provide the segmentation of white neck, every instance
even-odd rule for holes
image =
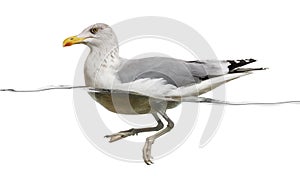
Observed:
[[[112,81],[116,81],[116,72],[120,64],[119,51],[118,44],[115,36],[111,38],[100,41],[102,42],[96,46],[90,45],[88,45],[90,49],[90,52],[85,62],[84,68],[84,72],[85,82],[87,86],[95,87],[100,88],[108,88],[112,86]]]

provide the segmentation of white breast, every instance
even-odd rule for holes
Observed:
[[[86,85],[91,87],[100,88],[111,88],[115,84],[120,83],[120,82],[116,73],[118,68],[117,68],[119,63],[118,58],[113,58],[109,55],[106,57],[101,57],[100,53],[91,52],[88,56],[85,63],[84,68],[84,76]]]

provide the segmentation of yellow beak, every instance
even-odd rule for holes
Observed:
[[[80,38],[76,36],[72,36],[67,38],[63,41],[63,47],[70,46],[76,44],[82,43],[85,39],[86,38]]]

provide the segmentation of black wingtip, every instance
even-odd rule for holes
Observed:
[[[258,61],[252,58],[249,59],[244,59],[246,60],[250,61],[248,62],[250,63]]]
[[[229,62],[228,68],[229,70],[230,71],[242,66],[255,62],[256,62],[256,60],[251,58],[249,59],[233,60],[227,60],[227,62]]]

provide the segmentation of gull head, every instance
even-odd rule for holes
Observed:
[[[101,48],[101,46],[105,45],[108,43],[110,44],[117,43],[117,40],[115,35],[112,29],[109,25],[102,23],[99,23],[92,25],[83,30],[80,34],[66,38],[63,42],[63,47],[75,45],[73,44],[84,44],[91,48]]]

